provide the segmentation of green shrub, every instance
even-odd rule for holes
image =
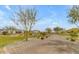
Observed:
[[[68,33],[69,37],[66,39],[72,41],[73,41],[77,40],[78,37],[78,33],[73,31],[72,31]]]
[[[41,37],[41,40],[44,40],[44,37]]]
[[[48,38],[48,36],[45,37]]]
[[[75,40],[76,39],[72,39],[70,40],[74,42]]]
[[[7,35],[9,33],[7,31],[3,31],[2,33],[3,35]]]

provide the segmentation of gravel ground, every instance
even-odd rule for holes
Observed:
[[[69,41],[64,38],[64,37],[57,35],[53,35],[48,38],[44,40],[30,40],[26,42],[26,41],[17,42],[17,43],[10,45],[8,45],[3,48],[4,52],[4,53],[9,54],[67,54],[65,53],[70,54],[78,54],[79,52],[79,46],[78,42],[77,44]],[[34,38],[33,37],[33,39],[34,39]]]

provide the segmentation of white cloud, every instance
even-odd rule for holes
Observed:
[[[8,10],[12,10],[11,9],[9,5],[7,5],[4,7]]]

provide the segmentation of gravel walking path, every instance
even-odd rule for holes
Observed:
[[[55,53],[59,54],[62,53],[60,54],[65,53],[70,53],[68,54],[75,53],[79,53],[79,45],[75,43],[65,40],[65,38],[58,35],[52,35],[52,36],[44,40],[30,40],[26,42],[27,41],[22,41],[11,45],[5,46],[3,49],[5,53],[10,54],[57,54]]]

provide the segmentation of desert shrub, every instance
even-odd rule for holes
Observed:
[[[42,41],[44,38],[44,37],[43,33],[40,33],[40,36],[39,36]]]
[[[76,32],[70,32],[69,35],[69,37],[67,37],[67,40],[73,41],[73,42],[77,40],[78,36],[78,33]]]
[[[71,37],[71,41],[75,42],[74,41],[76,40],[72,38]]]
[[[48,38],[48,36],[45,37]]]
[[[66,40],[69,40],[69,38],[66,38]]]
[[[77,40],[74,38],[67,38],[65,39],[69,40],[73,42]]]
[[[41,40],[44,40],[44,37],[41,37]]]
[[[2,34],[3,35],[7,35],[9,33],[7,31],[3,31]]]
[[[46,38],[48,38],[48,33],[44,32],[39,32],[35,34],[34,33],[34,37],[36,37],[38,39],[42,39],[42,40]]]
[[[46,34],[47,33],[41,32],[39,33],[37,33],[36,36],[37,38],[43,40]]]

